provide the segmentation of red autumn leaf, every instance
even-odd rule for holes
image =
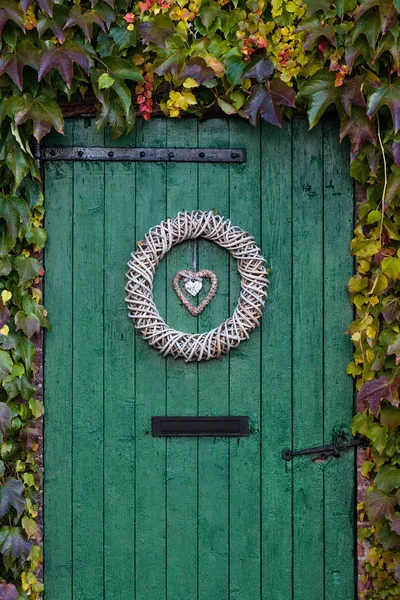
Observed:
[[[247,69],[245,71],[241,77],[241,80],[246,79],[256,78],[260,82],[268,78],[272,74],[274,70],[274,66],[271,60],[267,58],[259,59]]]
[[[39,57],[39,69],[38,78],[40,82],[46,74],[53,68],[57,69],[69,89],[73,78],[73,63],[76,62],[86,71],[88,71],[90,66],[89,59],[87,55],[82,48],[76,45],[71,42],[67,41],[63,45],[52,48],[45,49]]]
[[[390,524],[391,528],[391,530],[395,532],[400,535],[400,517],[397,517],[393,518]]]
[[[152,21],[144,22],[139,25],[139,32],[143,39],[144,43],[153,43],[161,47],[165,47],[166,39],[177,32],[176,31],[173,21],[166,15],[159,15]]]
[[[398,389],[400,384],[400,378],[396,379],[391,383],[386,376],[381,376],[366,382],[358,392],[357,399],[359,401],[367,400],[373,413],[376,415],[382,400],[385,399],[389,401],[393,406],[398,407],[399,403]]]
[[[394,514],[394,507],[396,504],[396,497],[387,494],[379,490],[374,490],[366,494],[365,503],[368,508],[368,516],[371,522],[374,522],[384,517],[390,520]]]
[[[282,114],[280,109],[280,105],[295,107],[295,94],[294,90],[280,79],[274,79],[271,83],[267,79],[266,86],[257,85],[252,88],[251,94],[249,99],[243,108],[253,126],[256,126],[261,117],[270,123],[281,127],[282,123]]]
[[[30,66],[33,68],[38,69],[38,61],[37,59],[38,51],[29,41],[23,40],[18,46],[15,52],[5,55],[0,58],[0,75],[6,72],[21,91],[23,88],[23,70],[25,66]]]
[[[66,32],[64,31],[64,27],[68,17],[69,13],[68,9],[65,6],[57,5],[54,7],[53,18],[39,18],[37,27],[37,31],[40,39],[48,29],[51,29],[56,37],[59,43],[63,44],[66,38]]]
[[[375,146],[377,142],[377,136],[374,124],[370,121],[363,110],[359,108],[353,108],[352,115],[345,118],[340,127],[340,138],[341,142],[347,135],[350,137],[352,153],[357,153],[366,141],[370,141]]]
[[[80,6],[74,6],[71,10],[67,21],[64,27],[64,29],[70,28],[76,26],[80,27],[84,33],[88,41],[90,41],[93,35],[93,25],[96,24],[105,32],[105,28],[103,20],[97,12],[93,10],[88,10],[81,12]]]

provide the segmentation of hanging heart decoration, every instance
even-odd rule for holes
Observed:
[[[202,270],[197,272],[189,271],[179,271],[175,276],[173,280],[173,287],[176,294],[179,299],[192,316],[198,316],[211,301],[215,295],[218,287],[218,281],[216,276],[211,270]],[[207,295],[198,306],[195,306],[185,297],[180,285],[181,278],[184,280],[184,286],[191,295],[195,297],[202,288],[202,278],[210,279],[210,288]]]

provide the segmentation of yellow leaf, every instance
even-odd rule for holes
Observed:
[[[2,291],[1,295],[3,303],[4,304],[5,304],[11,299],[12,295],[12,293],[6,289]]]
[[[28,257],[30,256],[30,252],[26,249],[23,249],[21,253],[25,256]]]
[[[3,336],[7,337],[9,333],[9,327],[6,325],[4,325],[0,330],[0,334],[5,335]]]
[[[184,81],[183,86],[188,89],[198,87],[199,83],[192,78],[188,78]]]

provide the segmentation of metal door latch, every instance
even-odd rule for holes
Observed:
[[[353,447],[362,446],[366,446],[366,440],[362,438],[357,438],[349,439],[347,435],[343,432],[339,432],[333,436],[331,444],[308,448],[301,450],[293,451],[288,449],[282,450],[282,458],[286,461],[291,461],[294,456],[307,455],[313,455],[312,461],[320,460],[325,460],[330,457],[339,458],[344,450]]]

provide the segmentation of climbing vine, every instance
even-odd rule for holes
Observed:
[[[115,138],[130,130],[139,114],[145,121],[161,114],[176,119],[187,113],[198,116],[219,112],[240,116],[256,126],[261,118],[278,127],[295,109],[308,111],[310,127],[314,127],[327,110],[335,110],[340,120],[340,139],[351,138],[351,176],[365,187],[365,197],[358,207],[357,223],[351,248],[358,270],[348,283],[357,318],[348,326],[355,353],[347,372],[356,379],[360,412],[353,418],[353,431],[366,437],[370,444],[362,471],[372,481],[364,502],[359,505],[360,519],[366,521],[359,534],[368,547],[362,596],[373,600],[400,596],[400,305],[400,0],[336,0],[310,0],[305,4],[299,0],[85,0],[0,0],[0,518],[0,600],[39,599],[43,588],[36,574],[41,561],[40,533],[36,521],[41,474],[38,464],[38,421],[44,410],[35,388],[35,339],[48,322],[41,300],[42,266],[37,257],[45,243],[43,199],[39,172],[33,153],[33,141],[40,142],[52,128],[63,133],[63,106],[80,103],[95,108],[98,130],[110,126]]]

